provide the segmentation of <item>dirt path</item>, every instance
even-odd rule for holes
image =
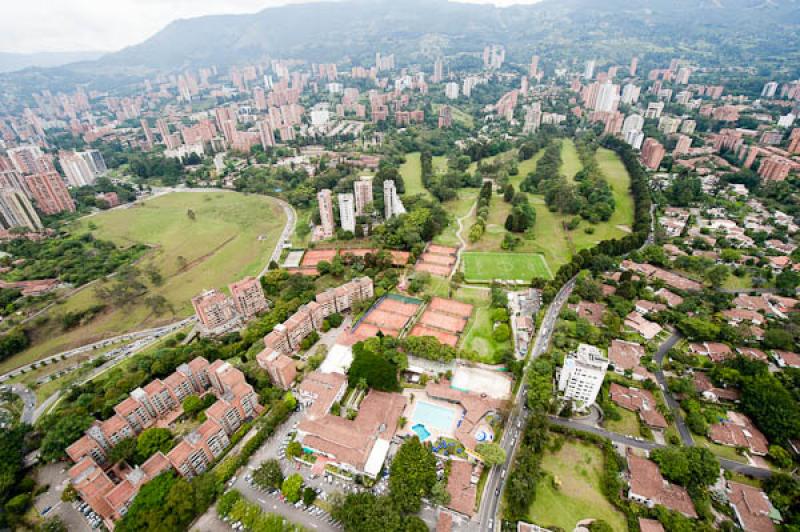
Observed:
[[[460,265],[463,252],[467,245],[465,240],[462,235],[462,231],[464,230],[464,226],[463,221],[469,217],[472,216],[476,209],[478,200],[476,197],[476,200],[465,215],[457,219],[457,223],[458,227],[456,235],[460,243],[460,245],[457,251],[457,260],[451,272],[450,279],[458,269]]]

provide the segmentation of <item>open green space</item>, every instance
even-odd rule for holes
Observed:
[[[583,167],[577,152],[576,147],[572,139],[563,139],[561,145],[561,156],[562,160],[561,173],[566,177],[569,182],[574,182],[574,177]]]
[[[450,105],[451,115],[454,121],[460,123],[464,126],[470,129],[474,128],[474,119],[471,115],[459,108],[452,105]],[[433,104],[433,110],[438,116],[439,108],[443,105],[439,104]]]
[[[620,434],[636,437],[641,437],[642,435],[640,431],[640,423],[638,418],[638,414],[620,407],[616,409],[620,415],[620,420],[615,420],[605,419],[603,423],[605,428],[610,431]]]
[[[535,277],[550,279],[552,275],[542,254],[534,253],[492,252],[463,252],[464,271],[466,280],[470,282],[489,282],[496,279],[513,281],[518,280],[528,282]]]
[[[718,457],[746,464],[748,463],[747,458],[737,452],[736,448],[717,444],[705,437],[694,434],[692,436],[696,446],[701,447],[705,447]]]
[[[422,194],[430,198],[429,192],[423,187],[421,179],[421,156],[420,152],[407,153],[405,162],[400,166],[399,171],[403,179],[405,186],[405,195],[411,195]]]
[[[68,331],[62,331],[58,317],[68,311],[81,311],[101,302],[90,284],[48,312],[49,322],[35,329],[31,348],[0,363],[0,371],[6,371],[52,354],[109,337],[174,321],[192,313],[191,298],[207,288],[221,288],[248,275],[257,275],[267,263],[286,221],[285,215],[277,202],[268,197],[219,191],[212,192],[173,193],[155,198],[130,208],[113,210],[79,220],[71,228],[76,233],[91,232],[98,238],[111,240],[122,246],[143,243],[152,248],[136,266],[143,271],[157,270],[164,280],[157,286],[142,276],[148,292],[125,307],[111,306],[89,323]],[[172,308],[158,315],[143,301],[151,295],[161,295]]]
[[[459,189],[457,192],[458,197],[442,204],[442,207],[447,211],[451,218],[449,225],[445,228],[441,234],[436,236],[433,240],[436,244],[451,246],[457,246],[461,244],[457,236],[458,226],[457,219],[466,215],[475,203],[478,193],[478,189]],[[465,236],[468,229],[468,218],[464,221],[465,229],[461,236]]]
[[[603,455],[597,447],[580,442],[567,441],[557,453],[546,453],[542,463],[542,470],[547,472],[537,484],[536,498],[530,509],[529,516],[534,523],[547,528],[558,528],[562,530],[573,530],[578,522],[584,519],[598,519],[606,521],[615,531],[626,531],[627,527],[623,515],[615,509],[603,495],[601,489],[601,480],[603,472]]]
[[[491,318],[491,311],[487,305],[475,309],[468,325],[465,336],[463,338],[461,346],[463,350],[474,352],[480,362],[491,364],[495,364],[500,362],[500,354],[501,352],[512,348],[510,339],[498,342],[493,338],[494,325]]]

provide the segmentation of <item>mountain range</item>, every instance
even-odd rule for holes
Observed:
[[[105,79],[106,84],[156,72],[174,72],[185,68],[214,65],[222,67],[274,58],[294,58],[317,62],[335,61],[347,69],[348,63],[371,66],[376,52],[397,54],[398,64],[428,64],[439,55],[448,56],[451,66],[463,61],[479,62],[478,54],[487,43],[504,44],[509,60],[525,64],[533,52],[548,58],[551,69],[555,61],[579,61],[591,58],[625,64],[634,54],[660,64],[674,57],[693,58],[710,67],[716,64],[771,64],[776,68],[800,69],[800,0],[544,0],[538,3],[501,8],[484,4],[466,4],[437,0],[347,0],[339,2],[323,2],[268,8],[254,14],[206,16],[175,21],[144,42],[93,60],[75,63],[52,70],[30,69],[14,75],[31,85],[52,80]]]
[[[60,66],[83,61],[91,61],[97,59],[102,56],[106,52],[54,52],[32,53],[14,53],[0,52],[0,73],[12,72],[32,67],[48,68]]]

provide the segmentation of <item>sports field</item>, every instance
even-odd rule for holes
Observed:
[[[48,355],[105,338],[170,322],[188,316],[193,312],[190,299],[204,289],[220,288],[247,275],[257,275],[267,263],[286,221],[284,212],[271,197],[216,191],[166,194],[125,209],[116,209],[81,219],[69,228],[76,234],[90,232],[98,238],[110,240],[122,246],[143,242],[152,248],[137,264],[142,271],[157,270],[163,279],[157,286],[142,276],[148,291],[134,303],[124,308],[111,307],[86,325],[66,331],[61,330],[58,317],[68,311],[81,311],[99,302],[91,285],[78,292],[48,312],[49,322],[35,329],[31,348],[0,363],[0,372],[38,360]],[[143,302],[150,294],[164,297],[171,308],[158,316]]]
[[[488,252],[463,252],[463,258],[465,278],[469,282],[489,282],[495,279],[513,281],[517,280],[527,282],[536,277],[551,279],[552,274],[543,255],[538,253]]]

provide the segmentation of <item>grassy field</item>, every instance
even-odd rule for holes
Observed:
[[[461,109],[457,107],[450,105],[452,118],[455,122],[459,122],[466,127],[470,129],[474,127],[474,118],[470,115]],[[438,116],[439,109],[441,106],[441,104],[433,104],[433,110]]]
[[[502,351],[512,348],[510,339],[502,342],[497,342],[493,337],[493,323],[490,316],[490,310],[487,305],[475,309],[460,347],[464,350],[472,351],[477,354],[479,360],[484,363],[493,364],[500,362],[499,356]]]
[[[459,189],[457,192],[458,198],[442,204],[443,208],[450,214],[451,220],[449,224],[442,233],[434,238],[433,243],[450,246],[457,246],[461,244],[456,235],[458,229],[458,225],[456,219],[467,214],[475,202],[478,194],[478,189]],[[469,227],[468,220],[465,220],[465,229],[463,233],[465,237]]]
[[[616,408],[622,419],[614,421],[607,419],[603,422],[604,425],[607,430],[620,434],[636,437],[641,437],[640,426],[638,414],[622,408]]]
[[[35,331],[32,347],[0,364],[0,372],[43,358],[48,355],[108,337],[173,321],[192,313],[190,299],[205,288],[223,288],[229,283],[245,276],[258,274],[268,261],[286,220],[283,211],[275,201],[268,197],[225,192],[177,193],[158,197],[129,209],[118,209],[80,220],[71,228],[77,233],[91,231],[96,237],[111,240],[122,246],[140,242],[153,247],[140,262],[141,269],[156,268],[164,279],[160,286],[148,285],[148,294],[162,295],[174,308],[158,317],[145,305],[141,296],[138,302],[125,308],[111,308],[87,325],[63,332],[55,319]],[[83,310],[99,302],[92,287],[86,287],[50,311],[48,316],[56,318],[66,312]],[[194,221],[186,214],[190,209],[195,213]]]
[[[401,166],[399,170],[405,185],[405,194],[410,195],[422,194],[430,198],[429,192],[423,186],[421,180],[421,167],[420,152],[406,153],[406,160]]]
[[[748,460],[743,456],[737,453],[735,448],[714,443],[705,437],[692,434],[696,446],[705,447],[712,451],[712,453],[719,457],[738,462],[747,464]]]
[[[603,496],[600,486],[603,467],[603,457],[601,451],[593,446],[578,442],[567,441],[557,453],[546,453],[542,463],[542,469],[548,473],[538,482],[535,501],[530,509],[529,516],[534,523],[549,528],[559,527],[564,530],[573,530],[579,521],[590,518],[604,520],[616,531],[626,531],[627,527],[623,516]]]
[[[574,143],[572,139],[566,139],[562,141],[561,154],[562,161],[561,172],[567,179],[570,182],[574,182],[575,175],[583,168]]]
[[[548,279],[553,278],[543,255],[535,253],[465,252],[463,256],[465,277],[470,282],[486,282],[496,279],[530,281],[534,276]]]

